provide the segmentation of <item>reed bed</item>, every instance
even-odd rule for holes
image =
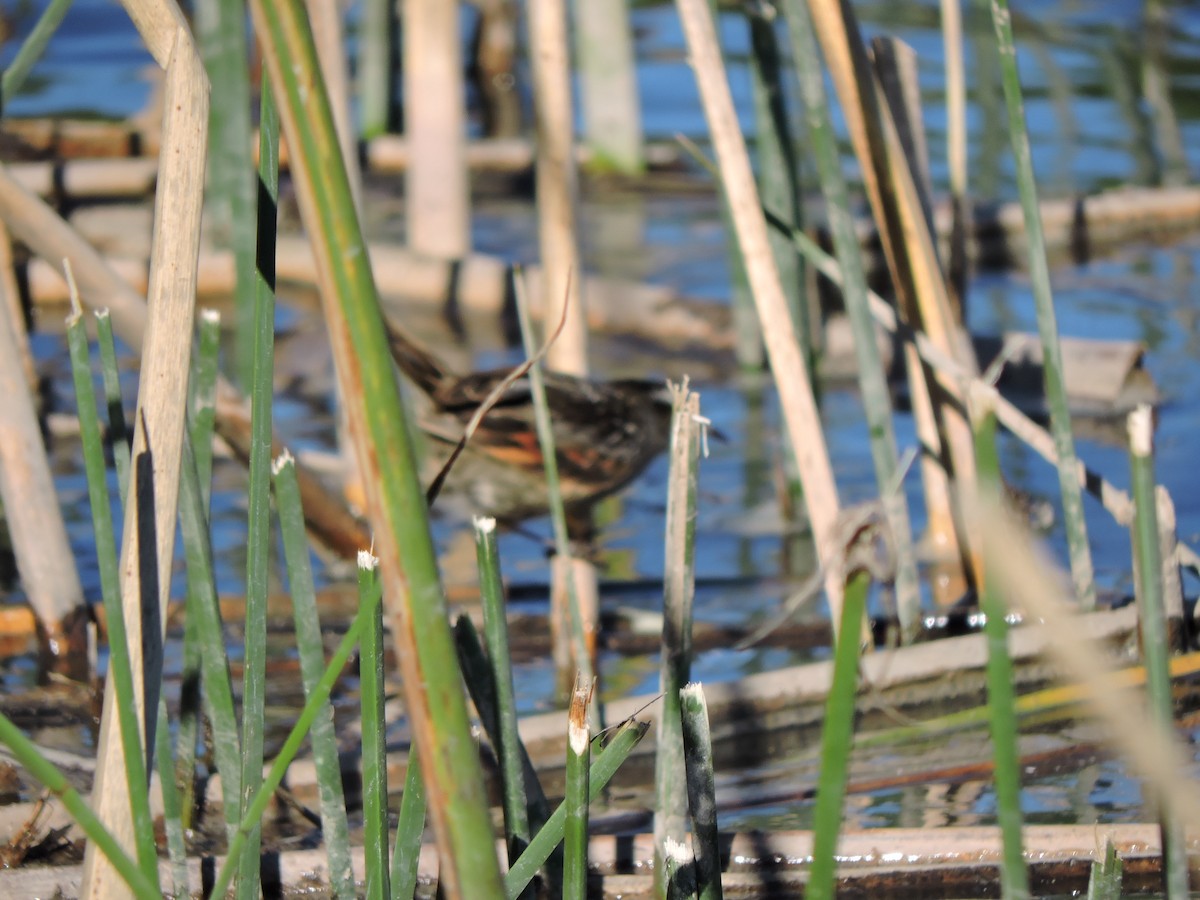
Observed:
[[[413,896],[427,820],[437,846],[439,891],[450,897],[588,896],[594,856],[592,807],[651,727],[643,716],[605,722],[596,695],[594,612],[577,596],[568,607],[575,684],[562,720],[564,800],[553,806],[533,765],[519,725],[494,520],[474,521],[485,639],[465,617],[451,631],[405,406],[385,351],[380,306],[361,227],[355,181],[301,3],[252,1],[251,13],[264,60],[256,211],[239,188],[250,182],[243,82],[230,79],[242,110],[208,136],[208,81],[180,11],[169,2],[129,5],[167,81],[148,308],[50,209],[0,174],[0,212],[15,235],[66,272],[87,304],[109,295],[115,311],[97,320],[109,440],[126,521],[119,544],[112,523],[102,429],[79,304],[67,328],[110,649],[91,806],[13,723],[0,714],[0,742],[66,807],[89,838],[81,897],[149,897],[192,892],[186,835],[193,823],[198,744],[206,745],[219,780],[226,852],[207,888],[211,896],[259,896],[264,816],[305,743],[315,763],[327,879],[335,897],[356,897],[358,859],[368,898]],[[1003,896],[1031,894],[1030,851],[1021,804],[1020,715],[1032,701],[1015,697],[1009,613],[1025,606],[1056,636],[1049,651],[1077,685],[1073,694],[1036,698],[1041,705],[1085,704],[1157,802],[1167,896],[1188,894],[1187,828],[1199,825],[1200,797],[1173,727],[1171,644],[1161,587],[1179,555],[1154,479],[1150,410],[1130,417],[1132,507],[1123,492],[1093,477],[1075,456],[1007,7],[993,6],[1042,336],[1052,431],[1037,428],[997,394],[962,343],[962,241],[944,268],[934,241],[920,137],[881,83],[880,52],[869,58],[849,4],[784,4],[800,92],[837,260],[799,229],[796,160],[802,152],[783,125],[783,72],[771,24],[754,22],[760,121],[774,124],[760,151],[761,195],[730,97],[710,7],[702,0],[678,0],[736,244],[746,272],[809,515],[833,631],[804,895],[830,898],[838,893],[851,753],[858,739],[866,673],[880,669],[866,617],[873,582],[893,583],[903,643],[915,640],[922,600],[883,365],[875,354],[877,322],[902,339],[921,441],[927,517],[986,614],[987,711],[862,738],[860,747],[988,718],[992,740]],[[359,601],[349,628],[327,656],[305,529],[316,530],[302,472],[272,438],[275,244],[281,130],[316,265],[339,381],[376,542],[358,548]],[[667,510],[660,702],[655,706],[654,893],[661,897],[721,898],[723,875],[707,692],[691,681],[696,522],[705,420],[688,384],[675,388]],[[566,41],[561,8],[540,0],[533,21],[541,131],[545,321],[572,321],[564,346],[582,371],[585,338],[565,57]],[[800,259],[840,287],[853,325],[880,507],[842,510],[820,423]],[[1095,605],[1080,486],[1095,488],[1117,519],[1133,526],[1143,667],[1123,684],[1146,684],[1146,701],[1130,696],[1079,619]],[[213,568],[209,502],[214,428],[237,434],[249,470],[247,568],[239,714]],[[233,239],[255,267],[236,267],[244,295],[234,365],[250,405],[217,376],[217,321],[203,315],[195,351],[192,342],[205,149],[212,141]],[[1029,535],[1007,510],[995,439],[999,422],[1057,466],[1070,543],[1075,602],[1067,605]],[[281,529],[305,705],[280,748],[266,760],[269,551],[275,527]],[[883,241],[899,309],[869,291],[823,85],[825,54]],[[361,734],[362,847],[352,846],[331,693],[357,652]],[[181,659],[186,684],[173,734],[163,693],[162,653],[176,521],[180,521],[187,569],[187,620]],[[387,622],[412,738],[398,817],[389,814]],[[550,495],[557,495],[556,458],[524,281],[515,288]],[[453,113],[448,243],[412,237],[420,251],[459,260],[467,251],[462,208],[462,122]],[[116,377],[114,331],[143,354],[138,407],[127,426]],[[499,854],[478,749],[485,740],[496,757],[505,838]],[[457,48],[453,16],[411,0],[405,14]],[[1093,873],[1095,897],[1121,891],[1121,862],[1110,844]],[[18,82],[53,30],[56,4],[2,83]],[[151,771],[158,770],[168,864],[161,866],[150,799]],[[960,234],[966,197],[965,165],[956,149],[951,181]],[[571,560],[561,498],[550,504],[559,558]],[[870,551],[881,540],[900,557],[882,573]],[[641,162],[617,145],[600,151],[633,172]],[[388,118],[375,98],[370,128]],[[473,735],[468,695],[485,737]],[[351,526],[340,530],[345,543],[365,536]],[[218,64],[243,66],[244,48]],[[947,15],[947,42],[963,40]]]

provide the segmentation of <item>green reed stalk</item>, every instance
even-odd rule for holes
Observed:
[[[685,384],[670,386],[673,404],[669,458],[670,468],[665,531],[664,603],[660,679],[662,710],[658,720],[655,777],[654,837],[655,841],[655,889],[659,897],[667,894],[666,842],[686,843],[688,813],[685,758],[680,711],[680,691],[690,680],[695,567],[695,521],[700,418],[699,395],[690,392]]]
[[[230,841],[226,858],[214,881],[209,897],[224,897],[235,872],[236,862],[243,850],[249,833],[257,828],[275,792],[282,782],[288,768],[296,757],[321,708],[328,704],[333,687],[340,677],[363,632],[378,615],[381,593],[376,589],[363,601],[355,618],[338,645],[315,688],[308,696],[304,707]],[[379,561],[364,551],[359,556],[359,568],[376,567]],[[373,585],[378,588],[377,579]]]
[[[366,872],[366,897],[370,900],[382,900],[391,896],[389,881],[386,734],[386,719],[385,715],[383,626],[381,612],[377,607],[363,629],[360,651],[359,678],[362,722],[362,761],[364,852]],[[360,605],[365,605],[371,595],[380,592],[378,574],[375,567],[359,566],[359,591]]]
[[[987,678],[998,820],[1002,838],[1001,890],[1003,897],[1021,900],[1030,896],[1029,872],[1023,856],[1019,738],[1012,661],[1008,651],[1007,607],[995,579],[985,569],[982,590],[982,607],[986,617],[985,632],[988,647]],[[996,445],[996,417],[987,397],[977,390],[970,398],[977,466],[977,480],[983,515],[996,514],[1001,511],[1003,485]]]
[[[70,783],[58,768],[43,757],[36,747],[9,718],[0,713],[0,744],[8,747],[17,761],[59,801],[84,832],[90,842],[102,852],[139,900],[161,900],[162,894],[156,877],[150,880],[134,860],[128,856],[91,809],[88,803]]]
[[[447,892],[483,898],[500,895],[502,888],[479,758],[473,741],[446,612],[446,606],[408,426],[382,324],[378,296],[314,46],[311,28],[300,0],[250,0],[251,13],[280,113],[300,209],[321,277],[327,325],[352,433],[360,438],[356,450],[388,589],[388,612],[414,735],[419,745],[431,816],[439,842],[442,882]]]
[[[595,682],[586,682],[577,674],[568,714],[568,731],[564,806],[566,810],[564,838],[564,873],[562,888],[563,900],[586,900],[587,894],[588,859],[590,733],[588,707]]]
[[[511,900],[520,896],[559,844],[563,840],[567,815],[566,803],[558,806],[545,824],[532,839],[529,846],[517,861],[513,863],[505,877],[506,896]],[[611,731],[611,738],[603,748],[594,753],[589,771],[588,802],[594,801],[604,789],[620,766],[640,741],[649,727],[648,723],[628,720]]]
[[[723,230],[725,234],[731,286],[731,299],[735,357],[740,368],[748,372],[759,372],[764,368],[765,355],[760,324],[749,283],[745,262],[740,243],[737,239],[728,197],[723,180],[717,174],[716,181],[721,191],[721,217]],[[721,33],[719,5],[717,0],[709,0],[708,6],[719,42]]]
[[[254,376],[255,320],[255,186],[253,178],[251,108],[244,0],[201,0],[196,5],[196,31],[214,97],[221,101],[212,104],[210,116],[210,175],[208,189],[208,205],[218,243],[232,250],[236,272],[234,364],[235,381],[242,386],[250,385]]]
[[[415,744],[410,748],[406,777],[397,824],[394,852],[390,874],[391,900],[408,900],[413,897],[418,876],[421,846],[426,817],[426,805],[424,785],[416,749]]]
[[[480,577],[480,591],[484,624],[496,704],[496,726],[500,744],[493,743],[500,762],[504,800],[504,821],[510,861],[517,858],[530,840],[530,829],[523,763],[518,727],[515,693],[509,649],[505,603],[496,536],[496,521],[490,518],[475,517],[474,524],[477,564]]]
[[[212,752],[221,778],[223,810],[229,834],[236,828],[241,794],[241,744],[229,670],[226,642],[221,622],[214,577],[208,518],[203,502],[191,440],[185,437],[181,470],[179,511],[187,571],[188,590],[186,616],[197,648],[203,700],[211,725]],[[181,738],[180,757],[194,749],[194,742],[185,749]],[[185,690],[199,691],[199,685],[185,685]],[[192,774],[190,767],[183,775],[190,782]],[[185,654],[188,633],[185,629]]]
[[[42,56],[49,41],[58,28],[70,7],[72,0],[51,0],[35,25],[0,78],[0,116],[9,99],[19,93],[29,73],[36,62]]]
[[[158,883],[157,853],[149,804],[146,759],[137,714],[132,671],[120,589],[117,543],[113,527],[103,444],[91,376],[87,339],[80,312],[76,309],[67,319],[67,334],[93,524],[93,530],[109,639],[109,665],[112,672],[120,734],[125,749],[124,758],[131,816],[134,823],[135,843],[140,871],[150,882]]]
[[[1030,276],[1043,352],[1045,388],[1058,461],[1058,472],[1063,502],[1064,522],[1075,594],[1084,609],[1095,607],[1094,571],[1088,540],[1080,487],[1076,473],[1078,464],[1074,447],[1048,263],[1040,214],[1036,180],[1034,176],[1009,8],[1007,0],[993,0],[991,7],[1000,61],[1016,175],[1030,252]]]
[[[961,322],[966,320],[966,311],[968,270],[967,247],[971,227],[967,172],[966,78],[964,68],[961,0],[940,0],[945,79],[947,163],[953,217],[948,267],[948,277]]]
[[[686,756],[688,798],[691,814],[698,900],[722,900],[723,894],[712,747],[708,711],[702,684],[690,683],[681,690],[682,731]]]
[[[196,461],[196,468],[204,510],[207,517],[210,503],[212,463],[212,435],[214,430],[216,406],[216,391],[220,342],[220,312],[205,308],[198,316],[199,338],[191,375],[191,416],[189,429]]]
[[[1103,858],[1092,862],[1089,878],[1087,900],[1120,900],[1122,892],[1123,863],[1111,840],[1106,840]]]
[[[799,166],[794,147],[786,104],[776,27],[777,17],[774,7],[747,5],[745,10],[751,41],[749,63],[756,128],[757,172],[760,197],[763,207],[798,229],[802,228],[802,207],[800,203]],[[787,235],[772,230],[769,238],[782,286],[792,312],[793,323],[811,381],[815,386],[817,348],[806,296],[804,262]]]
[[[896,563],[895,586],[897,611],[905,644],[916,638],[921,624],[920,593],[907,499],[902,486],[891,491],[897,477],[897,446],[886,374],[878,351],[874,321],[870,311],[866,271],[849,204],[849,196],[841,165],[841,157],[825,91],[819,49],[806,0],[789,0],[785,6],[795,63],[807,117],[811,148],[817,167],[838,262],[842,275],[842,294],[853,332],[860,387],[875,473],[895,549]]]
[[[535,415],[535,425],[544,462],[548,500],[556,552],[561,559],[568,560],[572,557],[558,473],[557,456],[541,365],[539,360],[531,366],[528,373]],[[584,623],[573,571],[567,566],[566,586],[567,590],[573,651],[578,672],[588,679],[595,677],[584,631]],[[514,273],[514,294],[524,349],[527,357],[533,358],[538,352],[523,275],[520,271]]]
[[[358,36],[359,60],[358,77],[360,117],[361,121],[360,134],[365,141],[387,133],[393,98],[393,68],[395,61],[392,37],[393,13],[396,5],[386,0],[366,0],[360,5],[361,15]]]
[[[110,445],[118,480],[118,492],[123,504],[128,489],[130,460],[130,439],[123,405],[111,318],[107,309],[95,313],[95,320],[108,423],[107,439]]]
[[[170,883],[164,885],[165,893],[172,896],[190,895],[185,828],[183,822],[182,795],[176,780],[175,756],[173,751],[167,706],[165,697],[160,697],[155,732],[155,763],[158,770],[162,797],[164,829],[170,863]]]
[[[841,824],[849,761],[852,746],[861,634],[859,626],[865,614],[870,577],[859,573],[847,584],[841,626],[837,631],[833,678],[826,706],[822,736],[820,777],[818,781],[814,813],[813,863],[805,896],[810,900],[832,900],[836,892],[836,853]]]
[[[200,312],[198,349],[193,355],[189,392],[190,421],[188,428],[194,455],[203,518],[207,523],[211,490],[212,438],[215,415],[215,400],[220,332],[219,312],[207,309]],[[180,789],[183,826],[190,829],[195,805],[195,758],[203,704],[202,691],[204,660],[200,636],[201,617],[189,613],[185,618],[182,656],[180,701],[175,764],[175,780]],[[206,589],[199,577],[199,568],[187,565],[187,602],[189,611],[194,603],[205,604]],[[112,418],[110,398],[110,423]],[[225,815],[232,816],[232,809]]]
[[[288,575],[289,593],[292,601],[297,650],[306,697],[312,693],[325,667],[324,647],[316,599],[300,492],[293,458],[286,452],[277,458],[273,466],[274,493]],[[323,836],[327,853],[331,888],[337,900],[354,900],[357,892],[351,861],[350,843],[340,760],[332,707],[326,704],[317,714],[311,730],[312,751],[317,778]]]
[[[1162,558],[1159,540],[1153,454],[1153,410],[1143,404],[1128,416],[1130,446],[1131,484],[1135,508],[1133,530],[1142,652],[1147,672],[1147,688],[1151,714],[1164,727],[1164,733],[1172,733],[1174,725],[1174,708],[1169,670],[1169,648],[1162,589]],[[1171,798],[1162,794],[1157,799],[1164,857],[1164,879],[1167,896],[1173,900],[1189,897],[1186,841]]]
[[[469,617],[462,615],[456,621],[455,638],[464,681],[492,747],[503,745],[505,738],[501,733],[500,714],[496,699],[495,666],[485,653],[479,635]],[[515,746],[520,756],[530,833],[534,833],[545,825],[551,814],[550,806],[535,769],[517,731],[515,738]],[[547,876],[551,884],[560,883],[562,879],[562,856],[560,852],[554,852],[547,863]]]
[[[278,193],[278,116],[268,81],[262,87],[260,125],[259,196],[264,202],[251,221],[259,220],[254,272],[240,291],[252,294],[252,329],[238,336],[249,340],[252,351],[250,375],[251,435],[248,469],[248,520],[243,679],[242,778],[242,811],[246,809],[262,780],[266,693],[267,609],[270,575],[271,509],[270,494],[274,358],[275,276],[274,270],[276,209]],[[259,891],[260,873],[259,832],[255,830],[248,836],[238,878],[238,895],[246,900],[256,900]]]

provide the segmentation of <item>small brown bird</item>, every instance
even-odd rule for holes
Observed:
[[[666,384],[640,380],[590,380],[556,372],[546,372],[544,378],[556,449],[559,478],[564,504],[570,513],[582,512],[597,500],[626,486],[668,445],[672,407]],[[510,524],[547,513],[548,505],[543,459],[537,436],[529,379],[525,375],[511,384],[482,420],[447,476],[447,489],[468,499],[472,510]],[[496,387],[510,375],[509,370],[499,369],[459,376],[448,371],[428,352],[388,321],[389,348],[400,369],[430,400],[430,408],[419,419],[421,429],[430,439],[431,458],[438,471],[459,441],[468,422]]]

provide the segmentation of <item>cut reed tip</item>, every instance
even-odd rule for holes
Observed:
[[[290,464],[294,464],[294,457],[286,447],[275,459],[272,464],[272,476],[278,475],[281,470],[286,466]]]
[[[1128,415],[1128,428],[1131,452],[1136,456],[1146,457],[1151,455],[1153,444],[1153,419],[1152,408],[1146,404],[1141,404]]]

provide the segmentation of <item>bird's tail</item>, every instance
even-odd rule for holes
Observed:
[[[438,390],[450,377],[441,364],[427,351],[413,341],[385,315],[383,317],[391,353],[400,370],[427,395],[434,396]]]

